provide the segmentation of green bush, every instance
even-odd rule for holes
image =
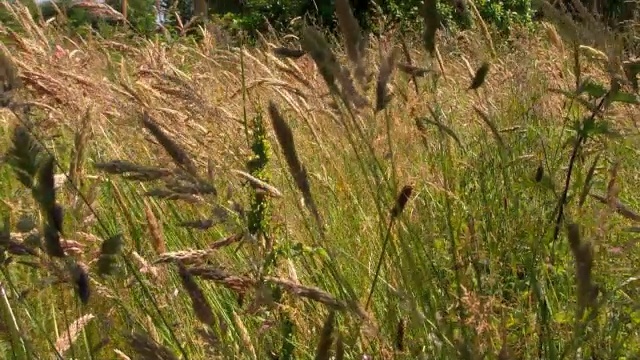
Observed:
[[[265,17],[278,30],[287,28],[289,21],[296,17],[308,15],[317,23],[330,30],[335,30],[336,25],[334,12],[335,6],[334,0],[313,3],[296,0],[250,0],[246,6],[246,12],[226,15],[227,19],[233,19],[234,24],[245,30],[265,30]],[[479,0],[476,5],[485,22],[501,32],[507,33],[514,24],[526,24],[531,23],[533,14],[531,0],[503,0],[499,1]],[[423,0],[390,0],[380,7],[386,23],[399,24],[408,28],[416,28],[422,22],[421,11]],[[458,1],[454,3],[439,1],[438,7],[443,25],[450,29],[467,28],[471,25],[471,18],[464,2]],[[366,14],[354,12],[355,17],[359,20],[363,28],[376,32],[378,21],[374,17],[378,15],[376,9],[370,8]]]

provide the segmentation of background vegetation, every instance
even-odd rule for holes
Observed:
[[[302,17],[312,20],[316,24],[331,30],[335,30],[336,21],[334,0],[305,1],[297,0],[242,0],[220,1],[198,0],[106,0],[106,4],[125,14],[128,21],[142,34],[152,34],[156,29],[154,6],[161,8],[164,26],[174,28],[187,23],[197,15],[204,20],[215,19],[217,24],[225,24],[227,28],[241,29],[253,35],[257,32],[270,30],[285,31],[290,30],[293,21]],[[387,27],[392,24],[415,30],[420,26],[423,0],[390,0],[379,2],[363,0],[350,0],[354,15],[362,28],[368,32],[380,33],[384,22]],[[529,25],[533,20],[541,15],[537,2],[530,0],[502,0],[496,1],[480,0],[472,3],[486,24],[503,33],[508,33],[513,26]],[[582,5],[611,25],[632,19],[635,8],[635,2],[620,0],[605,1],[585,0],[566,0],[558,5],[573,11]],[[469,3],[465,0],[449,0],[436,2],[441,24],[450,29],[469,29],[472,25],[472,16],[470,12]],[[97,16],[91,16],[86,13],[101,13],[99,17],[105,18],[105,12],[81,6],[71,7],[71,0],[58,1],[60,8],[72,7],[67,15],[72,25],[77,26],[95,20]],[[42,12],[46,18],[56,14],[56,9],[48,3]]]
[[[94,3],[78,3],[52,20],[32,8],[2,0],[0,31],[0,146],[3,154],[0,169],[0,357],[10,359],[53,358],[76,359],[391,359],[566,359],[632,359],[640,355],[638,266],[638,135],[640,62],[633,55],[634,25],[612,29],[575,1],[573,17],[545,2],[538,5],[547,21],[532,23],[533,11],[528,3],[466,2],[467,26],[455,19],[444,28],[442,19],[454,19],[454,5],[431,1],[413,5],[386,3],[387,10],[368,17],[373,34],[366,35],[346,1],[339,0],[321,11],[336,22],[317,27],[288,15],[304,14],[292,3],[265,3],[263,10],[223,15],[198,28],[181,17],[170,18],[165,30],[156,33],[153,13],[133,1],[121,12]],[[286,19],[270,28],[257,15],[260,11]],[[515,15],[504,9],[524,5]]]

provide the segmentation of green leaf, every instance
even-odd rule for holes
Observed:
[[[122,247],[123,239],[121,234],[117,234],[103,241],[101,248],[101,252],[97,263],[98,269],[98,274],[102,276],[111,274],[114,270],[116,265],[116,256],[120,251]]]
[[[637,95],[625,92],[619,91],[611,95],[610,100],[613,104],[613,102],[618,102],[630,104],[640,104],[640,102]]]
[[[547,88],[548,91],[564,95],[566,97],[571,100],[575,100],[586,108],[592,113],[597,111],[597,109],[595,105],[584,99],[579,97],[578,94],[575,93],[571,91],[568,91],[560,89],[552,88]]]
[[[578,94],[586,93],[593,98],[600,98],[606,95],[609,91],[603,85],[593,81],[587,78],[581,85]]]

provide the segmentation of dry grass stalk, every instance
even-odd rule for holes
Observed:
[[[355,66],[355,78],[362,84],[364,84],[366,80],[366,73],[364,63],[364,41],[360,27],[353,14],[348,0],[335,0],[335,9],[338,21],[338,23],[344,38],[346,52],[350,60]]]
[[[197,170],[195,165],[188,154],[172,139],[165,133],[149,115],[146,111],[143,114],[143,125],[149,130],[159,143],[172,158],[174,162],[192,176],[197,177]]]
[[[368,100],[358,92],[353,82],[348,69],[342,66],[339,66],[336,76],[341,86],[342,91],[342,95],[352,104],[357,108],[362,108],[369,105]]]
[[[284,57],[296,59],[301,57],[301,56],[305,55],[306,52],[302,50],[294,49],[283,47],[277,47],[273,49],[274,54]]]
[[[100,296],[110,300],[114,300],[118,297],[108,288],[99,282],[94,279],[95,278],[91,276],[90,281],[92,285],[92,289]]]
[[[220,348],[220,341],[211,331],[207,329],[202,329],[200,328],[195,330],[199,335],[201,339],[205,342],[205,351],[207,351],[207,355],[212,356],[216,356],[216,350]]]
[[[231,245],[240,241],[241,241],[245,234],[241,233],[237,233],[221,240],[215,242],[208,247],[213,250],[216,249]]]
[[[274,197],[281,197],[282,193],[278,189],[262,180],[259,179],[243,171],[237,170],[232,170],[232,172],[240,176],[248,181],[255,189],[259,189],[264,193],[268,194]]]
[[[154,250],[156,254],[161,255],[165,253],[166,249],[165,240],[163,235],[162,228],[149,204],[146,200],[143,200],[145,213],[147,220],[148,229],[151,236],[151,243]]]
[[[232,311],[232,317],[234,324],[238,331],[243,345],[246,353],[248,352],[252,359],[257,359],[257,355],[250,336],[248,331],[244,325],[243,321],[235,311]]]
[[[133,217],[126,203],[125,204],[125,199],[122,194],[118,186],[115,185],[111,187],[113,188],[114,198],[120,209],[129,228],[130,229],[136,229],[136,221],[134,221]]]
[[[140,273],[149,274],[155,279],[159,279],[159,277],[158,268],[149,264],[147,260],[142,257],[138,252],[132,250],[131,255],[138,265]]]
[[[315,359],[318,360],[330,360],[330,354],[331,346],[333,342],[333,336],[335,317],[335,311],[330,311],[324,323],[320,336],[316,350]]]
[[[145,334],[139,333],[135,333],[127,337],[130,344],[141,360],[177,360],[180,359],[165,346],[154,341]]]
[[[241,232],[230,236],[221,240],[217,241],[210,245],[208,249],[202,250],[191,250],[172,252],[166,252],[160,255],[152,264],[156,264],[174,262],[179,262],[185,264],[200,264],[204,262],[206,258],[215,252],[215,250],[234,244],[242,240],[244,236]]]
[[[153,197],[161,199],[172,200],[178,200],[193,204],[203,202],[204,200],[203,198],[197,195],[187,193],[183,193],[175,192],[171,190],[159,188],[154,188],[144,193],[145,196]]]
[[[559,3],[564,9],[560,10],[555,6],[545,0],[539,2],[540,8],[546,19],[553,21],[562,35],[568,37],[571,42],[583,43],[582,38],[594,38],[589,35],[584,34],[586,26],[578,26],[569,13],[563,3]]]
[[[495,125],[489,118],[489,117],[483,110],[478,107],[474,105],[473,107],[475,111],[486,125],[489,127],[494,137],[495,137],[499,144],[502,148],[506,148],[506,146],[499,131]]]
[[[291,129],[281,115],[275,103],[270,101],[268,110],[271,118],[273,127],[290,171],[298,188],[302,194],[306,205],[313,215],[317,224],[321,229],[323,227],[321,218],[314,201],[311,193],[309,180],[305,169],[298,157]]]
[[[480,25],[482,34],[487,42],[487,45],[492,56],[494,58],[496,57],[496,53],[492,38],[489,31],[487,26],[475,5],[473,0],[469,0],[465,3],[468,3],[473,11],[475,19]]]
[[[601,195],[595,194],[589,194],[589,195],[605,205],[612,207],[617,213],[626,218],[633,221],[640,222],[640,215],[631,209],[626,205],[616,198],[611,199],[607,199],[607,197]]]
[[[207,280],[211,280],[239,293],[244,293],[250,288],[255,286],[257,282],[249,277],[232,275],[221,269],[209,266],[207,267],[202,266],[198,267],[192,267],[188,269],[189,273],[194,276],[202,278]]]
[[[397,49],[394,48],[382,62],[379,72],[378,77],[376,84],[376,112],[383,110],[387,106],[391,99],[391,97],[388,93],[387,83],[388,83],[394,68],[397,55]]]
[[[552,24],[545,22],[543,22],[543,26],[547,35],[548,36],[550,41],[556,48],[562,52],[564,52],[564,44],[561,38],[556,29]]]
[[[73,8],[80,8],[86,11],[96,17],[102,19],[121,22],[127,22],[126,18],[124,15],[105,3],[99,3],[91,1],[85,0],[80,0],[73,3]]]
[[[172,252],[166,252],[160,255],[152,264],[157,264],[173,262],[180,262],[186,264],[200,264],[208,257],[214,252],[208,249],[206,250],[191,250]]]
[[[419,90],[417,80],[417,72],[412,70],[417,69],[417,68],[413,66],[413,62],[410,51],[404,35],[401,31],[400,38],[401,48],[405,58],[406,64],[397,64],[398,68],[402,71],[406,73],[411,76],[411,79],[413,83],[416,95],[419,95]]]
[[[577,311],[578,315],[578,319],[581,319],[586,309],[594,306],[599,291],[597,286],[592,282],[593,254],[593,249],[590,243],[581,241],[580,231],[578,225],[572,223],[567,225],[569,244],[575,259],[576,279],[577,287],[578,307]]]
[[[86,314],[77,319],[71,324],[69,326],[67,330],[63,332],[61,336],[59,336],[55,343],[55,347],[58,353],[63,354],[66,352],[77,339],[81,332],[84,328],[95,316],[92,314]]]
[[[119,359],[124,360],[131,360],[131,358],[125,354],[125,353],[118,349],[113,349],[114,353],[116,354]]]
[[[310,299],[321,303],[335,310],[351,310],[361,318],[368,319],[366,312],[356,305],[348,304],[337,299],[330,294],[316,287],[304,286],[290,280],[274,277],[265,277],[264,281],[272,283],[280,286],[286,291],[294,295]],[[242,293],[246,292],[250,288],[255,287],[259,282],[246,276],[232,275],[221,269],[209,266],[190,267],[188,270],[191,275],[205,279],[214,281],[230,289]]]
[[[618,200],[618,196],[620,192],[620,186],[617,180],[619,171],[620,163],[619,161],[615,161],[610,171],[610,179],[607,186],[607,190],[606,197],[609,204],[612,209],[616,209],[616,201]]]
[[[0,50],[0,107],[6,107],[12,102],[14,94],[22,85],[16,68],[9,56],[5,53],[4,46]]]
[[[96,163],[95,167],[100,170],[110,174],[124,175],[124,177],[130,180],[143,181],[148,181],[157,180],[171,175],[173,172],[169,169],[157,167],[149,167],[122,160],[115,160],[107,162],[101,163]]]
[[[304,297],[321,303],[335,310],[345,310],[351,307],[349,305],[337,299],[330,294],[316,287],[304,286],[287,279],[272,277],[265,277],[265,281],[281,286],[286,291],[297,296]]]
[[[330,90],[338,92],[335,82],[336,76],[340,70],[340,66],[335,56],[331,50],[327,41],[318,31],[310,27],[305,27],[302,31],[301,42],[302,48],[307,52],[308,52],[316,64],[320,73]]]
[[[427,73],[431,72],[431,70],[424,68],[419,67],[408,64],[402,63],[397,63],[396,65],[399,70],[413,77],[424,77]]]
[[[215,319],[213,311],[202,290],[187,269],[181,263],[177,263],[181,282],[188,294],[191,300],[193,309],[198,319],[204,324],[212,328],[215,326]]]

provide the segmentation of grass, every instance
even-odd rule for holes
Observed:
[[[22,27],[19,35],[0,25],[4,94],[0,143],[5,155],[0,171],[3,214],[0,343],[2,358],[128,359],[295,358],[434,358],[453,359],[586,358],[631,359],[639,356],[637,209],[640,205],[637,151],[638,100],[629,82],[638,64],[617,54],[605,32],[583,30],[574,23],[543,27],[533,32],[513,31],[513,41],[493,41],[486,26],[450,39],[433,30],[432,19],[424,19],[431,38],[389,36],[364,43],[359,36],[346,36],[347,45],[333,46],[311,27],[302,32],[297,50],[267,33],[258,48],[227,48],[206,31],[200,43],[67,37],[54,23],[37,25],[17,6],[5,4]],[[351,35],[359,33],[343,1],[337,7],[341,27]]]

